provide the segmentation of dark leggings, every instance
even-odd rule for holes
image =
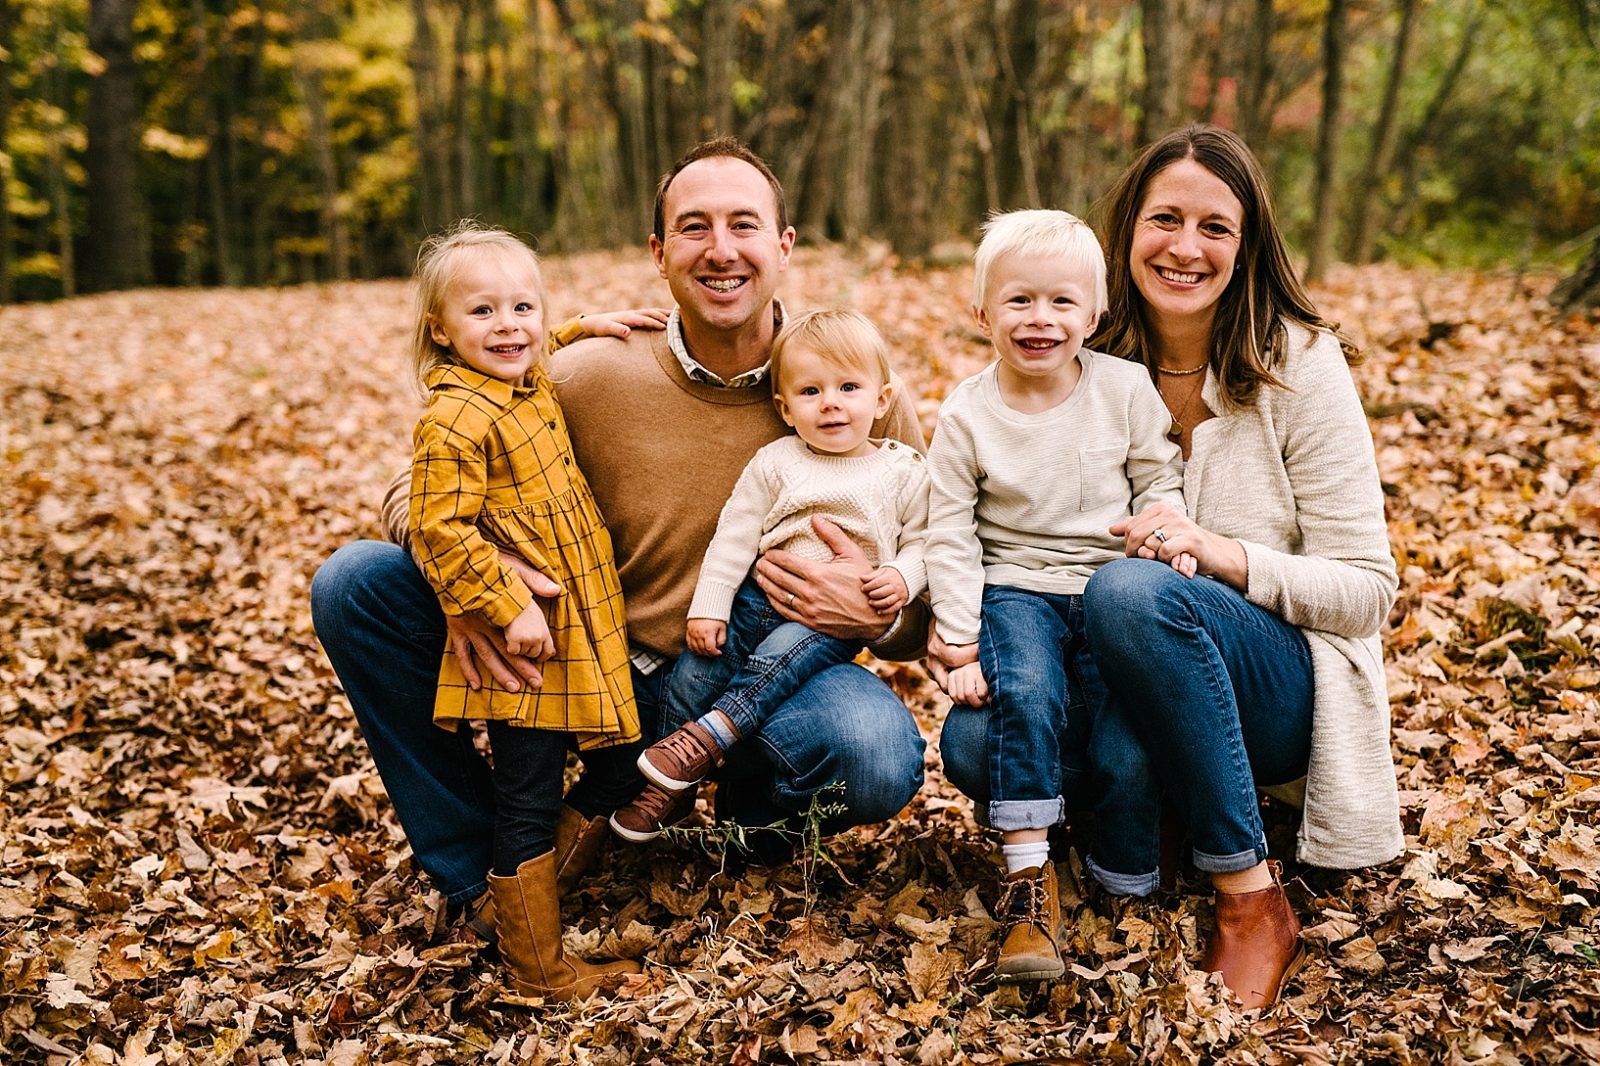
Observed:
[[[493,847],[493,872],[498,876],[514,876],[520,864],[551,850],[563,794],[563,772],[573,738],[571,733],[516,726],[503,721],[488,721],[487,726],[494,766],[492,776],[496,808]],[[644,784],[635,764],[644,742],[635,742],[578,752],[585,769],[580,783],[566,799],[586,818],[605,814],[631,801]]]

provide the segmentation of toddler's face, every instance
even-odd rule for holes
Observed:
[[[1093,277],[1059,256],[1014,254],[999,257],[991,267],[983,305],[975,310],[981,330],[991,339],[999,357],[1017,373],[1030,377],[1050,377],[1067,371],[1099,319],[1098,309],[1094,305]]]
[[[812,450],[823,454],[852,457],[867,454],[873,446],[868,439],[873,421],[887,412],[891,399],[891,389],[876,373],[839,365],[796,343],[785,353],[781,383],[777,383],[778,408],[783,418]]]
[[[485,255],[467,257],[456,271],[430,324],[434,341],[450,348],[459,362],[490,377],[515,384],[522,380],[541,352],[544,337],[538,280],[530,271]]]

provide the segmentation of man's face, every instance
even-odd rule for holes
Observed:
[[[795,236],[793,228],[778,231],[775,196],[763,175],[748,163],[729,157],[711,157],[691,163],[674,177],[663,201],[664,240],[651,235],[650,246],[659,273],[667,282],[689,330],[737,331],[769,311],[780,275],[787,267]]]

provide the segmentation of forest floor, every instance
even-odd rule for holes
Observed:
[[[925,788],[893,822],[824,840],[813,861],[731,876],[710,841],[611,851],[567,916],[575,944],[644,958],[647,968],[611,1003],[562,1008],[508,998],[497,965],[443,927],[441,901],[418,872],[308,617],[307,588],[317,566],[337,545],[377,533],[376,507],[386,482],[407,460],[416,402],[406,384],[408,288],[397,281],[249,291],[150,291],[0,309],[0,514],[0,1061],[67,1064],[897,1062],[1547,1063],[1600,1060],[1600,333],[1593,320],[1559,319],[1541,301],[1552,279],[1378,268],[1338,271],[1316,296],[1368,352],[1355,374],[1370,412],[1402,584],[1385,636],[1407,854],[1384,867],[1345,873],[1288,865],[1289,893],[1306,926],[1310,961],[1276,1010],[1245,1015],[1195,963],[1210,916],[1200,879],[1190,870],[1177,892],[1130,904],[1091,891],[1075,857],[1062,865],[1070,976],[1033,990],[996,986],[989,973],[996,850],[941,772],[936,739],[946,703],[916,666],[878,667],[915,712],[929,742]],[[966,312],[968,270],[903,271],[826,249],[802,251],[784,287],[791,308],[848,303],[880,322],[931,431],[939,398],[987,358]],[[552,260],[548,278],[560,312],[664,302],[667,294],[641,252]],[[1272,813],[1275,847],[1292,841],[1290,815]]]

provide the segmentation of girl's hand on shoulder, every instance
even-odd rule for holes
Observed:
[[[606,336],[626,338],[633,329],[659,330],[665,328],[671,311],[664,308],[641,308],[595,313],[585,313],[579,321],[585,336]]]
[[[879,615],[894,616],[909,602],[909,591],[903,576],[894,567],[880,567],[862,578],[863,589],[869,601]]]
[[[555,654],[556,649],[541,608],[536,602],[522,611],[504,630],[506,650],[514,655],[522,655],[536,662],[545,662]]]
[[[698,618],[688,620],[686,631],[686,642],[688,647],[697,654],[708,657],[720,657],[726,641],[726,623],[721,620]]]
[[[960,704],[975,708],[981,708],[987,702],[988,690],[979,662],[970,662],[949,672],[946,681],[946,691],[953,703]]]

